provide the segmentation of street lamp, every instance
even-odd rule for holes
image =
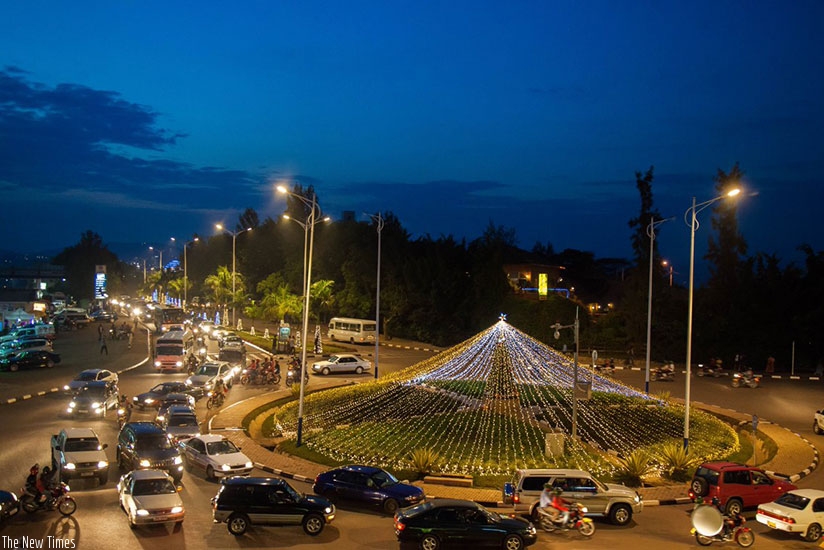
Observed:
[[[163,253],[162,249],[158,248],[159,254],[159,270],[162,271],[163,261],[162,262]],[[149,250],[154,252],[155,248],[153,246],[149,246],[148,248]]]
[[[277,188],[278,193],[292,195],[311,209],[303,230],[308,233],[308,252],[304,258],[305,271],[304,290],[304,298],[302,339],[300,385],[298,418],[296,446],[302,446],[303,411],[305,388],[306,364],[306,345],[308,328],[309,308],[309,290],[311,286],[311,271],[313,250],[314,230],[318,210],[316,194],[312,191],[311,200],[299,194],[290,191],[280,184]],[[307,247],[303,251],[307,253]]]
[[[576,315],[574,323],[570,325],[563,325],[556,323],[550,326],[554,331],[554,338],[557,340],[560,336],[560,329],[574,328],[574,342],[575,346],[573,372],[572,395],[573,406],[572,413],[572,436],[573,440],[577,440],[577,402],[578,380],[578,365],[579,343],[579,320],[578,307],[576,307]]]
[[[672,287],[673,283],[673,265],[667,260],[662,260],[662,266],[667,267],[668,267],[669,286]]]
[[[384,220],[380,213],[370,216],[372,220],[376,222],[377,236],[377,274],[376,279],[377,283],[376,296],[376,307],[375,318],[376,322],[375,339],[375,345],[374,378],[378,380],[379,350],[380,318],[379,314],[380,306],[380,279],[381,257],[381,232],[384,226]]]
[[[289,220],[295,222],[304,229],[305,238],[304,239],[304,252],[303,275],[303,284],[302,291],[306,291],[306,258],[308,243],[309,226],[308,225],[309,219],[303,222],[291,217],[287,214],[283,214],[283,219]],[[316,224],[329,221],[332,219],[328,216],[321,219],[316,220],[312,223]]]
[[[251,227],[234,232],[232,232],[227,229],[220,223],[216,223],[215,228],[232,236],[232,306],[232,319],[231,326],[235,328],[236,296],[236,239],[239,234],[252,230]]]
[[[184,294],[183,307],[184,311],[186,310],[187,302],[188,281],[187,272],[187,249],[188,245],[192,244],[199,241],[199,237],[195,237],[192,241],[186,242],[183,247],[184,255]]]
[[[650,240],[649,265],[648,315],[646,342],[645,386],[645,393],[649,395],[650,371],[651,341],[651,326],[652,304],[653,272],[653,261],[654,251],[655,229],[657,226],[673,219],[673,217],[656,221],[653,215],[646,231]]]
[[[685,211],[684,220],[690,227],[691,232],[688,304],[688,316],[686,362],[685,414],[683,444],[685,450],[689,449],[690,388],[692,339],[693,302],[694,292],[694,271],[695,249],[695,234],[699,226],[696,214],[714,203],[728,197],[734,197],[740,193],[740,189],[734,188],[725,194],[704,202],[696,204],[696,197],[692,198],[692,206]],[[687,215],[692,216],[688,222]]]

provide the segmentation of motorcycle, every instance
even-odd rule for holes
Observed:
[[[13,516],[19,512],[20,508],[20,504],[17,496],[14,492],[0,490],[0,523]]]
[[[707,376],[717,377],[724,376],[725,372],[723,371],[723,367],[706,367],[702,364],[699,364],[697,370],[696,375],[700,377]]]
[[[662,367],[652,369],[651,373],[653,381],[674,381],[674,373],[675,371],[673,363],[669,363]]]
[[[595,371],[599,373],[605,373],[603,374],[613,375],[615,372],[615,368],[614,364],[608,364],[606,363],[602,365],[598,364],[595,365]]]
[[[240,383],[243,385],[278,385],[281,380],[280,374],[267,370],[256,370],[244,369],[242,376],[241,374]]]
[[[576,530],[582,535],[588,537],[592,536],[595,531],[595,526],[591,518],[584,517],[588,509],[579,503],[572,503],[569,508],[569,516],[566,522],[562,524],[557,522],[550,511],[543,508],[539,509],[540,516],[539,525],[545,532]]]
[[[737,388],[743,386],[752,388],[756,388],[760,387],[761,375],[755,375],[750,372],[745,372],[741,373],[734,373],[731,382],[732,387]]]
[[[70,516],[76,511],[77,505],[75,500],[69,494],[69,486],[63,482],[50,485],[38,500],[38,496],[26,488],[21,489],[20,506],[24,511],[30,514],[41,510],[45,510],[49,511],[57,509],[64,516]]]
[[[295,368],[291,367],[287,370],[287,374],[285,383],[287,387],[291,387],[295,382],[299,380],[300,374],[299,375],[300,370],[301,370],[299,366]],[[304,379],[305,383],[309,383],[309,376],[307,371],[304,375]]]
[[[133,405],[125,400],[121,400],[121,403],[117,410],[117,415],[118,425],[120,429],[129,421],[131,416]]]
[[[691,514],[692,527],[691,532],[695,537],[697,542],[703,546],[708,546],[715,542],[735,542],[742,547],[750,547],[754,542],[754,534],[751,529],[742,525],[747,521],[744,517],[739,515],[734,518],[724,515],[714,506],[700,503]]]
[[[207,409],[218,408],[224,404],[225,398],[223,392],[210,391],[207,395],[208,395],[208,399],[206,403]]]

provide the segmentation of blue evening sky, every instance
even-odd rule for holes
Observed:
[[[5,209],[3,249],[31,252],[76,244],[82,231],[92,228],[107,242],[155,242],[209,233],[215,220],[233,224],[246,207],[276,218],[284,204],[273,192],[273,182],[313,183],[325,213],[392,211],[412,234],[476,239],[490,222],[515,229],[519,245],[529,250],[536,241],[594,252],[599,257],[631,255],[627,222],[640,209],[634,174],[655,165],[654,207],[679,219],[660,228],[661,252],[686,274],[690,233],[682,218],[694,195],[701,201],[713,198],[715,170],[729,171],[738,160],[755,195],[740,202],[739,223],[751,250],[797,261],[800,243],[824,249],[817,213],[824,199],[824,5],[821,1],[536,1],[158,2],[50,1],[4,2],[0,12],[0,196]],[[698,236],[699,253],[711,231],[707,210]]]

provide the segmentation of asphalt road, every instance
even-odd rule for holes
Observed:
[[[114,547],[188,549],[203,548],[322,547],[340,549],[397,548],[390,517],[375,512],[344,507],[319,537],[307,537],[299,527],[255,528],[239,539],[229,535],[225,525],[212,523],[209,500],[217,491],[217,484],[188,473],[184,474],[182,496],[188,514],[181,529],[157,525],[132,531],[118,506],[114,487],[117,477],[114,467],[107,485],[99,488],[94,481],[73,483],[72,491],[78,502],[78,511],[70,518],[61,518],[57,512],[41,512],[30,516],[22,513],[0,528],[0,548],[10,548],[27,535],[49,547],[49,536],[72,540],[77,548],[101,549]],[[76,423],[93,427],[108,446],[107,453],[113,465],[117,428],[114,414],[102,420],[68,421],[58,416],[68,400],[64,395],[51,394],[0,407],[0,488],[19,490],[32,463],[49,464],[49,437],[63,426]],[[766,381],[763,389],[730,388],[728,379],[693,379],[692,399],[752,412],[800,432],[818,444],[819,436],[812,435],[812,411],[819,406],[820,385],[796,381]],[[597,520],[594,540],[586,540],[573,533],[540,535],[536,548],[616,548],[620,549],[697,547],[689,532],[688,505],[649,507],[627,528],[617,528]],[[133,350],[125,350],[125,342],[110,342],[110,356],[100,356],[95,346],[96,334],[90,330],[61,336],[57,347],[66,350],[66,357],[81,356],[83,360],[67,361],[53,369],[0,374],[0,396],[8,396],[61,386],[80,370],[118,362],[136,364],[142,352],[136,338]],[[186,378],[184,374],[156,374],[147,364],[121,374],[120,390],[130,396],[146,390],[160,381]],[[798,537],[772,532],[752,519],[754,513],[749,513],[759,548],[811,548]],[[381,348],[381,374],[415,363],[432,354],[394,348]],[[653,383],[653,392],[667,390],[677,396],[683,395],[683,374],[670,383]],[[643,388],[643,371],[618,371],[615,378]],[[235,386],[230,393],[230,402],[259,393],[266,388]],[[798,483],[806,487],[823,487],[819,471]],[[198,417],[206,421],[208,416],[203,402],[197,404]],[[290,480],[297,490],[311,493],[311,486]]]

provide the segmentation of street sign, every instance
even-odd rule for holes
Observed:
[[[593,350],[592,353],[592,363],[593,367],[597,364],[598,354],[597,350]]]

